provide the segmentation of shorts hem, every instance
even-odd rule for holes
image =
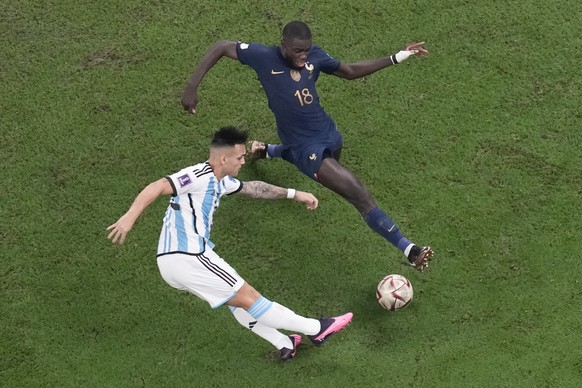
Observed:
[[[216,309],[220,307],[232,299],[236,294],[238,290],[236,291],[234,291],[233,294],[224,300],[215,305],[211,306],[212,309]]]

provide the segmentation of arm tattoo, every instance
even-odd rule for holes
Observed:
[[[266,199],[281,199],[286,198],[287,194],[287,189],[276,186],[260,181],[249,181],[247,182],[243,182],[243,187],[239,193],[246,196],[253,198]]]

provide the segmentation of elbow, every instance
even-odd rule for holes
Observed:
[[[359,78],[361,75],[357,73],[351,69],[347,69],[345,70],[337,73],[338,76],[345,79],[349,80],[353,80]]]
[[[218,40],[213,46],[214,49],[217,50],[222,50],[226,48],[231,42],[226,40]]]
[[[345,79],[349,80],[353,80],[359,78],[359,76],[357,74],[353,73],[349,73],[344,76]]]

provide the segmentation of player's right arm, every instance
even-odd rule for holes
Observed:
[[[170,183],[165,177],[161,179],[151,183],[138,194],[128,211],[113,224],[106,229],[110,231],[108,238],[112,240],[112,243],[116,243],[123,244],[127,234],[132,228],[139,215],[152,203],[161,195],[170,195],[174,193],[174,189]]]
[[[196,107],[199,101],[197,90],[203,78],[210,69],[223,57],[227,57],[234,60],[238,59],[236,48],[237,42],[223,40],[215,43],[207,52],[201,60],[188,82],[182,95],[181,102],[184,110],[194,114],[196,111]]]

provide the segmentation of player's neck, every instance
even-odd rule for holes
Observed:
[[[214,160],[212,158],[207,161],[209,165],[210,165],[217,180],[222,180],[227,174],[224,173],[222,168],[221,167],[220,161]]]

